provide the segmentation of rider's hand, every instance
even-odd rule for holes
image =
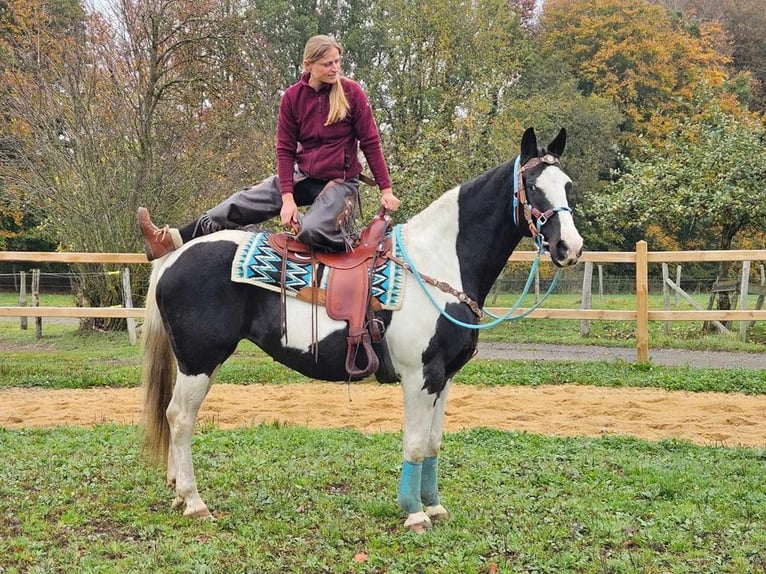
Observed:
[[[381,191],[381,204],[386,210],[391,211],[396,211],[399,207],[400,202],[398,198],[394,195],[391,188],[387,188],[382,190]]]
[[[299,229],[298,213],[298,208],[296,204],[292,193],[286,193],[282,195],[282,202],[283,202],[280,214],[281,221],[283,225],[291,227],[296,233]]]

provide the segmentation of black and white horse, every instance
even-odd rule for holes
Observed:
[[[572,182],[558,162],[567,138],[563,129],[546,148],[538,148],[535,132],[530,128],[523,134],[520,156],[448,191],[396,230],[416,271],[446,283],[454,289],[444,290],[419,284],[411,272],[404,273],[404,294],[400,310],[375,312],[385,326],[385,339],[404,394],[403,465],[397,499],[407,518],[404,525],[418,532],[431,526],[432,520],[448,516],[438,496],[437,465],[450,380],[475,353],[479,332],[446,319],[443,312],[467,325],[480,322],[470,305],[453,295],[459,292],[480,307],[517,244],[525,236],[537,235],[558,267],[574,265],[582,253],[583,241],[575,226],[566,196]],[[247,232],[226,230],[197,239],[154,263],[146,304],[144,374],[147,448],[160,456],[167,456],[167,482],[175,490],[174,508],[185,507],[185,516],[210,517],[209,511],[199,494],[193,469],[191,443],[198,410],[210,388],[216,370],[234,352],[240,340],[249,339],[276,360],[312,378],[334,381],[348,380],[344,362],[347,348],[347,323],[332,320],[309,303],[262,288],[230,281],[233,258]],[[287,332],[283,334],[283,303],[286,307]]]

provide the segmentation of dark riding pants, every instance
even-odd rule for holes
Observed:
[[[294,200],[298,206],[310,206],[300,221],[300,231],[297,237],[300,241],[326,251],[344,251],[351,246],[350,232],[353,224],[353,210],[357,200],[359,179],[325,181],[309,178],[297,172],[294,187]],[[280,215],[282,200],[277,176],[273,176],[253,186],[238,191],[216,206],[206,212],[200,220],[207,220],[206,224],[197,225],[194,237],[220,229],[235,229],[257,224]]]

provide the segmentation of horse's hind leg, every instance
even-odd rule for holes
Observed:
[[[193,466],[191,444],[198,411],[210,387],[211,381],[207,374],[185,375],[179,371],[171,400],[167,410],[167,416],[170,428],[170,443],[168,457],[168,483],[175,486],[175,497],[173,508],[179,508],[185,505],[184,515],[203,518],[210,518],[211,514],[198,492]]]

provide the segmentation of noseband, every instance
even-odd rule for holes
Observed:
[[[538,247],[542,251],[543,245],[541,229],[553,215],[561,211],[571,212],[571,208],[567,206],[554,207],[543,212],[530,204],[527,198],[523,175],[526,172],[543,163],[547,165],[559,165],[559,160],[553,154],[546,154],[541,157],[530,158],[522,167],[520,163],[520,155],[516,159],[514,165],[514,183],[513,200],[514,208],[513,212],[514,224],[518,226],[520,216],[522,212],[530,230],[533,239]]]

